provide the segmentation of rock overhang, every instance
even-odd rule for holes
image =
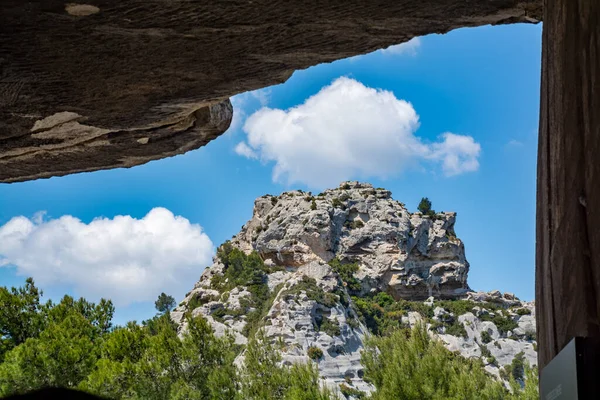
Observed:
[[[358,1],[307,2],[291,1],[254,1],[202,2],[169,0],[158,3],[129,0],[113,1],[92,0],[81,3],[40,0],[26,3],[10,0],[0,4],[0,176],[0,182],[15,182],[88,171],[132,166],[199,148],[228,130],[232,116],[232,108],[228,98],[236,94],[284,82],[294,71],[321,63],[366,53],[431,33],[445,33],[455,28],[495,24],[540,22],[542,14],[542,0],[448,1],[444,0]],[[44,130],[35,129],[36,125],[50,125]]]

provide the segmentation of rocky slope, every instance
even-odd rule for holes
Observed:
[[[424,324],[451,349],[467,357],[481,357],[490,373],[504,377],[503,366],[508,365],[519,352],[531,364],[536,364],[534,304],[522,302],[510,294],[472,292],[467,284],[468,265],[462,241],[454,233],[456,213],[440,213],[429,215],[410,213],[402,203],[393,200],[389,191],[358,182],[345,182],[338,188],[315,195],[298,191],[287,192],[277,197],[267,195],[256,199],[252,218],[231,241],[220,247],[213,265],[207,268],[194,288],[171,314],[183,333],[186,328],[182,317],[186,311],[206,317],[219,335],[231,332],[238,344],[243,344],[262,327],[267,338],[280,342],[284,363],[306,362],[311,354],[318,362],[320,372],[328,385],[350,384],[358,390],[369,391],[371,387],[362,380],[363,372],[359,357],[368,331],[380,332],[390,327]]]

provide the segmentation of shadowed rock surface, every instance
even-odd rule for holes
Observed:
[[[283,82],[297,69],[369,52],[431,33],[444,33],[456,28],[482,25],[541,21],[542,0],[425,0],[331,1],[326,3],[314,1],[184,1],[92,0],[81,3],[47,0],[30,1],[4,0],[0,6],[0,182],[13,182],[93,170],[132,166],[196,149],[226,131],[231,120],[229,96]]]

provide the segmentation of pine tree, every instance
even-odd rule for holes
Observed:
[[[19,288],[12,287],[9,291],[6,287],[0,287],[0,362],[2,362],[5,353],[20,344],[25,342],[26,338],[36,338],[43,329],[43,320],[40,314],[41,307],[40,298],[43,293],[36,287],[32,278],[27,278],[24,286]]]
[[[376,387],[376,391],[372,396],[373,400],[397,399],[401,400],[444,399],[499,399],[506,399],[507,392],[500,383],[486,375],[481,362],[465,359],[448,351],[443,345],[430,337],[424,327],[417,327],[411,330],[401,329],[386,337],[373,337],[367,340],[367,345],[362,357],[362,361],[365,368],[365,378]]]
[[[418,210],[424,215],[428,215],[432,210],[432,204],[430,200],[426,197],[422,198],[418,206]]]
[[[157,300],[155,302],[155,307],[158,312],[162,314],[167,313],[168,313],[174,308],[176,303],[174,298],[172,296],[166,295],[164,292],[159,295]]]

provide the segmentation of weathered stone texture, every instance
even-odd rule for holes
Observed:
[[[283,344],[281,350],[284,363],[306,362],[308,349],[313,346],[321,349],[324,355],[318,362],[319,372],[331,388],[336,389],[340,383],[351,382],[353,387],[367,392],[373,389],[364,379],[360,356],[367,328],[359,318],[356,305],[349,295],[365,297],[378,292],[387,292],[397,299],[420,301],[431,308],[433,318],[425,320],[418,312],[409,312],[402,316],[402,323],[409,327],[421,322],[450,349],[466,357],[481,357],[490,373],[500,377],[500,368],[511,363],[515,356],[522,351],[529,364],[536,365],[534,304],[520,301],[513,294],[496,291],[488,293],[471,291],[466,283],[469,265],[465,257],[463,244],[454,231],[455,213],[439,213],[431,217],[409,212],[402,203],[392,199],[389,191],[358,182],[343,182],[338,189],[326,190],[318,195],[296,191],[286,192],[278,196],[262,196],[255,201],[253,217],[229,243],[247,253],[257,251],[271,271],[265,278],[274,301],[258,325],[264,328],[266,338]],[[230,331],[239,345],[248,341],[246,328],[251,307],[246,307],[252,294],[243,286],[221,293],[215,289],[213,278],[223,275],[225,265],[215,256],[214,264],[206,269],[198,282],[170,316],[179,324],[182,335],[186,331],[185,312],[205,316],[218,336]],[[361,284],[351,288],[340,280],[338,275],[328,263],[335,257],[343,263],[356,263],[359,270],[352,275]],[[472,311],[456,315],[444,308],[441,299],[464,299],[472,302]],[[464,337],[451,334],[447,329],[448,323],[459,323],[464,329]],[[496,326],[494,317],[513,321],[511,332]],[[315,279],[312,288],[322,290],[322,297],[307,292],[307,279]],[[484,331],[489,335],[489,341],[481,339]],[[331,329],[320,329],[327,322]],[[243,352],[237,362],[242,363]],[[338,327],[337,333],[330,325]]]
[[[450,2],[444,0],[312,1],[185,1],[91,0],[81,3],[47,0],[28,1],[6,0],[0,4],[0,182],[20,181],[77,172],[135,165],[198,148],[226,130],[231,118],[230,113],[216,113],[209,105],[220,104],[222,109],[228,109],[227,99],[235,94],[283,82],[297,69],[369,52],[431,33],[444,33],[456,28],[492,24],[541,21],[542,0],[474,0]],[[35,135],[31,128],[40,121],[65,112],[77,114],[77,120],[43,136]],[[205,123],[209,114],[211,123]]]

